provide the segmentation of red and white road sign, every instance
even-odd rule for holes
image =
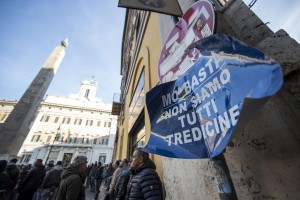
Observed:
[[[158,69],[158,73],[161,83],[168,82],[176,79],[182,74],[186,72],[193,64],[193,62],[199,54],[196,51],[193,55],[187,54],[186,49],[189,45],[201,39],[211,35],[214,33],[215,25],[215,11],[212,4],[209,0],[200,0],[192,5],[185,13],[180,21],[176,25],[171,32],[162,50],[159,61]]]

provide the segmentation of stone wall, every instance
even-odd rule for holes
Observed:
[[[300,100],[299,96],[300,86],[300,45],[282,29],[275,33],[268,31],[269,28],[256,17],[242,1],[238,0],[229,9],[224,12],[224,17],[235,33],[241,40],[261,50],[272,57],[281,64],[285,82],[280,92],[269,100],[267,104],[261,109],[254,119],[247,124],[242,131],[234,136],[224,155],[226,160],[238,199],[299,199],[300,195],[298,191],[300,183],[300,159],[299,155],[300,151],[299,143],[300,133]]]
[[[225,33],[233,36],[265,52],[281,64],[284,76],[285,82],[280,92],[271,98],[263,107],[254,118],[243,127],[241,131],[233,136],[224,154],[225,162],[228,167],[228,171],[227,176],[232,182],[236,194],[236,198],[241,200],[260,199],[300,199],[299,187],[300,183],[300,176],[299,172],[300,166],[300,144],[299,146],[300,133],[300,46],[294,39],[290,38],[286,32],[282,30],[274,33],[240,0],[236,0],[227,8],[221,12],[217,12],[218,18],[217,29],[217,33]],[[226,199],[226,197],[222,197],[219,190],[220,182],[217,181],[220,176],[217,171],[211,160],[187,160],[163,158],[164,181],[167,199]]]

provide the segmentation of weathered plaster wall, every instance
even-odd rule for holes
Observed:
[[[163,158],[164,176],[164,181],[166,192],[166,200],[175,200],[179,199],[186,200],[184,199],[193,200],[212,200],[219,199],[219,194],[217,190],[217,184],[215,179],[215,175],[216,171],[212,163],[208,159],[204,160],[189,160],[179,159]]]
[[[267,104],[261,109],[254,119],[247,124],[242,131],[234,136],[225,153],[225,157],[236,192],[239,199],[299,199],[300,179],[299,168],[300,170],[300,159],[299,155],[300,151],[299,143],[300,133],[300,100],[299,96],[300,86],[300,45],[283,30],[274,33],[270,32],[265,24],[257,20],[255,15],[249,14],[247,6],[243,4],[240,0],[237,0],[223,15],[238,37],[245,42],[260,49],[269,55],[281,64],[285,80],[285,82],[280,92],[269,100]]]

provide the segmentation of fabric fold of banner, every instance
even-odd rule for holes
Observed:
[[[262,52],[230,36],[224,35],[213,35],[191,44],[186,50],[190,60],[191,66],[187,72],[174,81],[158,85],[146,94],[146,102],[151,124],[151,134],[148,143],[145,147],[149,153],[159,154],[166,157],[195,159],[196,158],[211,158],[220,154],[226,147],[240,116],[245,98],[254,99],[258,99],[268,97],[274,95],[281,87],[283,83],[283,78],[280,65],[271,58]]]

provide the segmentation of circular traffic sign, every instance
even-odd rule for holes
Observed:
[[[168,82],[176,79],[182,74],[186,72],[194,63],[196,54],[198,57],[198,51],[193,55],[187,53],[186,50],[189,45],[201,39],[213,34],[215,30],[215,12],[214,8],[212,4],[209,0],[200,0],[192,5],[185,13],[180,21],[176,25],[171,32],[165,43],[160,56],[158,68],[158,72],[159,78],[161,83]]]

